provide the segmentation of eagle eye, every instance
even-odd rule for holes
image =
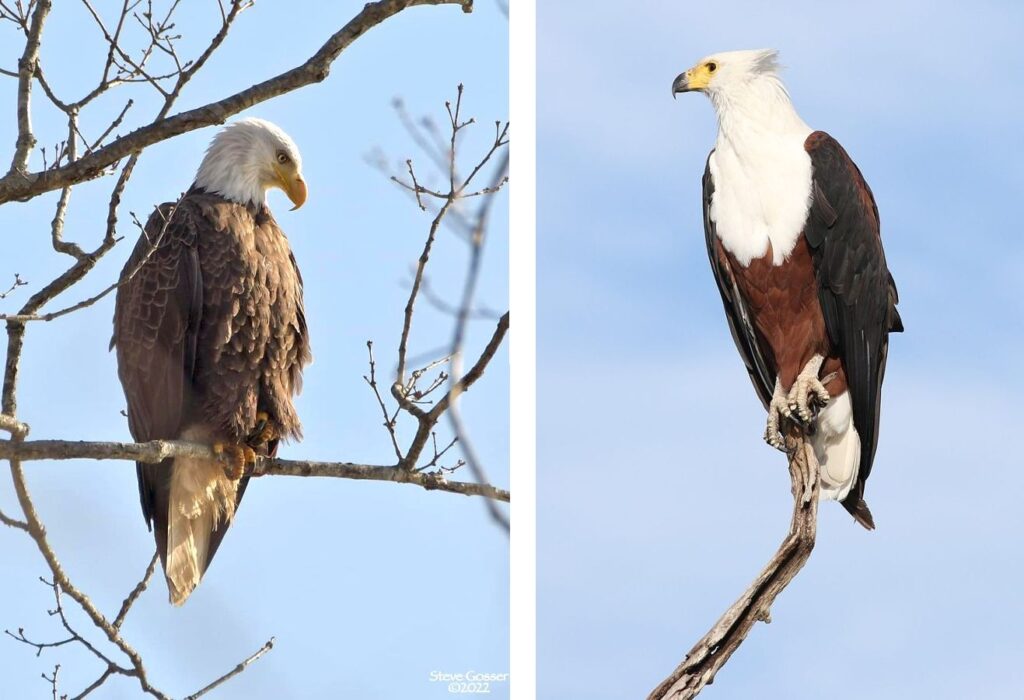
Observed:
[[[717,69],[717,64],[714,62],[708,62],[707,67],[708,71],[712,73],[716,71]]]
[[[277,157],[277,161],[281,164],[287,164],[290,160],[289,156],[284,152],[278,152]]]

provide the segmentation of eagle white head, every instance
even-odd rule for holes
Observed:
[[[693,67],[678,76],[673,83],[672,90],[673,95],[683,92],[701,91],[711,95],[715,93],[741,91],[749,88],[749,83],[764,77],[777,80],[779,71],[778,51],[770,49],[722,52],[703,58]]]
[[[247,118],[230,123],[214,137],[196,174],[195,185],[240,204],[265,204],[267,190],[276,187],[284,191],[294,205],[293,209],[301,208],[307,197],[307,186],[301,171],[301,157],[294,141],[281,129],[273,123],[257,118]]]
[[[778,51],[771,49],[722,52],[703,58],[694,66],[675,78],[672,85],[672,94],[696,91],[705,93],[714,105],[719,121],[720,131],[741,123],[745,125],[757,125],[767,131],[782,132],[802,132],[808,128],[796,112],[779,74]]]

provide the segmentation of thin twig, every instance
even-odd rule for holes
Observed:
[[[159,555],[155,552],[142,578],[124,600],[119,611],[112,624],[115,629],[120,629],[132,607],[138,599],[141,594],[145,591],[155,571],[156,565],[159,559]]]
[[[47,611],[50,616],[58,616],[64,629],[69,636],[65,639],[54,642],[44,643],[32,641],[26,637],[23,628],[19,628],[17,635],[5,629],[5,634],[23,643],[36,649],[36,657],[40,656],[44,649],[54,648],[74,643],[78,643],[87,649],[90,653],[101,661],[110,673],[118,673],[129,676],[135,675],[134,671],[120,666],[113,661],[73,628],[66,615],[63,605],[60,586],[53,581],[41,577],[38,579],[52,591],[55,601],[55,609]]]
[[[41,677],[46,681],[50,682],[51,686],[52,700],[58,700],[58,676],[60,669],[60,664],[56,664],[51,676],[48,677],[44,672]]]
[[[10,527],[13,527],[28,532],[28,525],[24,522],[8,516],[0,510],[0,523]]]
[[[19,274],[15,273],[14,277],[14,281],[11,286],[4,291],[0,293],[0,300],[4,299],[19,287],[28,285],[28,283],[22,280]]]
[[[441,223],[454,201],[454,197],[449,197],[431,222],[427,238],[420,256],[417,261],[416,270],[408,299],[404,311],[403,326],[398,349],[398,365],[396,371],[396,386],[404,386],[408,348],[408,344],[416,302],[424,275],[425,268],[429,261],[431,252]],[[401,402],[402,398],[396,395],[395,398]]]
[[[31,322],[49,322],[97,303],[112,292],[132,280],[159,247],[165,235],[177,209],[186,193],[182,193],[175,202],[157,207],[154,216],[160,216],[163,222],[160,228],[148,242],[146,251],[131,269],[122,274],[117,281],[109,285],[98,293],[69,306],[52,312],[42,313],[26,313],[24,308],[19,314],[0,314],[0,320],[22,323]],[[93,258],[99,251],[106,252],[109,248],[105,244],[78,263],[92,265],[96,264]],[[61,290],[53,291],[55,283],[51,283],[45,291],[47,295],[39,300],[43,302],[54,297]],[[79,272],[77,266],[54,282],[61,282],[74,271]],[[116,222],[116,204],[109,215]],[[110,223],[107,233],[114,231],[114,224]],[[76,280],[81,278],[85,273],[81,271]],[[111,247],[115,239],[109,239]],[[120,195],[115,195],[118,202]],[[148,235],[143,229],[143,235]]]
[[[466,313],[468,319],[476,319],[497,320],[502,313],[485,306],[476,306],[466,311],[446,301],[432,289],[429,278],[425,277],[422,281],[420,293],[423,298],[432,306],[440,312],[453,317],[458,317],[460,313]]]
[[[24,628],[18,628],[17,634],[13,633],[5,628],[4,633],[17,641],[36,649],[36,656],[39,657],[44,649],[58,647],[77,641],[73,637],[54,642],[45,643],[32,641],[25,636],[24,632]]]
[[[216,688],[231,678],[245,671],[247,667],[271,650],[272,650],[275,640],[272,636],[261,648],[237,665],[230,671],[195,693],[191,695],[187,696],[185,700],[195,700],[210,691]]]
[[[480,273],[491,205],[495,199],[492,195],[484,200],[478,213],[477,222],[470,239],[471,251],[463,292],[451,345],[451,371],[453,382],[448,416],[469,468],[478,482],[486,482],[488,478],[484,467],[467,432],[458,407],[458,398],[462,391],[462,360],[465,335]],[[492,503],[487,503],[488,511],[494,521],[507,532],[510,532],[510,523],[507,515]],[[492,188],[497,191],[497,184],[507,179],[509,160],[507,151],[493,179]],[[499,130],[494,146],[482,162],[487,161],[502,141],[507,130],[507,124],[505,130]],[[480,170],[480,164],[470,177]],[[503,317],[507,325],[508,314]]]
[[[376,365],[373,354],[373,342],[368,340],[367,345],[369,360],[369,377],[364,375],[364,379],[373,391],[384,418],[383,424],[388,431],[394,452],[398,461],[402,461],[403,455],[397,439],[395,417],[389,414],[387,407],[379,390],[376,378]]]

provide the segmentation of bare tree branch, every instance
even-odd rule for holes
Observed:
[[[24,438],[29,433],[29,427],[25,424],[18,421],[12,416],[4,414],[0,414],[0,430],[3,430],[11,434],[18,439]]]
[[[494,197],[508,181],[508,150],[490,184],[476,192],[467,192],[470,185],[496,152],[508,144],[508,122],[495,121],[495,138],[490,148],[463,180],[459,175],[458,141],[461,130],[475,123],[475,118],[464,119],[462,115],[464,88],[460,83],[455,102],[445,102],[449,131],[445,139],[430,118],[412,119],[401,100],[395,100],[394,105],[402,125],[447,181],[447,192],[422,186],[410,158],[405,160],[409,181],[396,174],[389,174],[389,179],[414,195],[418,208],[427,211],[423,196],[441,201],[431,222],[423,249],[417,261],[403,317],[403,325],[398,348],[396,378],[390,392],[400,408],[416,418],[418,425],[413,444],[403,459],[395,442],[401,466],[416,471],[435,466],[442,455],[458,442],[465,459],[460,459],[455,468],[469,464],[478,483],[487,483],[486,474],[457,409],[457,398],[478,378],[502,342],[509,326],[508,311],[501,316],[494,334],[474,367],[463,377],[461,364],[467,322],[474,313],[473,302],[486,235],[488,216]],[[441,225],[455,216],[460,225],[466,226],[457,208],[465,198],[484,195],[475,224],[469,227],[470,259],[461,302],[457,309],[441,302],[428,289],[426,270]],[[441,374],[424,393],[415,386],[424,370],[413,371],[407,382],[408,347],[417,300],[422,295],[435,306],[452,309],[457,321],[446,359],[450,369],[449,375]],[[438,450],[434,427],[446,411],[456,435],[444,450]],[[419,405],[422,399],[446,381],[450,382],[448,392],[427,411]],[[510,528],[507,515],[488,499],[488,510],[495,522],[507,532]],[[429,438],[435,455],[423,468],[416,466]],[[394,422],[374,384],[375,394],[393,438]],[[387,175],[386,158],[369,159]]]
[[[58,617],[68,637],[54,642],[36,642],[29,639],[25,634],[24,628],[19,628],[17,634],[5,629],[5,634],[22,643],[35,648],[37,658],[46,649],[54,648],[70,644],[80,644],[102,663],[104,669],[99,678],[75,697],[84,698],[103,683],[109,676],[117,674],[135,678],[138,674],[137,668],[127,668],[117,663],[101,651],[84,636],[73,627],[68,619],[62,602],[61,587],[56,581],[49,581],[41,577],[40,581],[52,590],[56,607],[48,612],[51,617]],[[118,628],[152,575],[156,558],[155,554],[144,578],[127,597],[115,623]],[[56,689],[56,672],[50,680]],[[158,690],[149,693],[159,696]]]
[[[222,24],[200,54],[189,61],[179,54],[173,16],[181,0],[169,0],[159,15],[154,13],[152,0],[122,0],[118,15],[105,19],[90,0],[81,0],[106,44],[106,58],[98,81],[85,88],[74,101],[55,92],[39,61],[41,35],[53,0],[0,0],[0,21],[11,21],[25,37],[25,48],[17,71],[0,71],[17,79],[17,137],[10,171],[0,179],[0,203],[26,200],[59,189],[49,233],[53,250],[74,259],[63,272],[29,297],[17,313],[2,315],[8,338],[0,407],[0,428],[12,437],[0,442],[0,458],[9,461],[13,485],[24,520],[0,512],[0,524],[28,533],[53,574],[45,583],[52,588],[57,606],[50,614],[58,617],[68,637],[52,642],[31,641],[21,629],[8,635],[37,651],[74,643],[87,649],[101,664],[94,681],[73,698],[86,698],[113,676],[135,677],[143,693],[158,698],[168,697],[150,682],[142,658],[121,633],[125,619],[154,576],[158,557],[154,555],[138,583],[127,593],[114,619],[106,617],[69,578],[52,547],[27,486],[23,462],[44,459],[116,459],[151,463],[178,456],[215,458],[209,446],[179,442],[121,443],[26,440],[30,427],[17,419],[18,377],[25,333],[29,321],[50,321],[92,305],[117,288],[117,281],[91,297],[56,311],[44,312],[44,307],[86,277],[118,241],[119,206],[141,153],[149,146],[198,128],[219,123],[253,105],[325,79],[338,56],[366,31],[411,6],[455,4],[470,13],[473,0],[381,0],[369,3],[302,65],[203,107],[168,116],[187,83],[225,40],[238,15],[253,4],[250,0],[217,0]],[[461,459],[453,466],[442,466],[441,459],[460,441],[457,436],[440,448],[434,426],[462,392],[479,379],[508,333],[508,313],[499,319],[493,334],[470,371],[450,382],[447,393],[434,403],[449,378],[442,366],[451,358],[436,359],[406,376],[406,348],[414,291],[403,339],[401,380],[390,388],[402,398],[390,414],[376,382],[376,370],[370,345],[370,385],[378,399],[398,462],[390,466],[345,463],[262,459],[250,472],[250,476],[293,475],[388,481],[507,502],[510,492],[487,484],[449,481],[446,477],[465,463]],[[102,240],[94,248],[63,239],[73,187],[90,179],[115,173]],[[111,89],[133,83],[153,89],[164,99],[149,123],[123,136],[116,133],[134,103],[130,98],[112,121],[83,127],[81,110]],[[464,181],[456,182],[455,134],[474,120],[460,120],[462,86],[457,103],[449,115],[453,130],[447,161],[450,189],[430,233],[423,257],[424,265],[439,224],[447,218],[466,228],[454,204],[460,199],[494,194],[502,185],[469,193],[467,186],[497,149],[506,145],[507,123],[489,152]],[[32,125],[32,83],[66,119],[66,137],[42,151],[43,170],[29,172],[30,157],[37,140]],[[106,652],[72,627],[64,609],[64,595],[73,600],[113,648]],[[273,640],[191,697],[201,697],[240,673],[272,648]],[[419,427],[404,454],[395,431],[395,420],[403,409],[415,417]],[[56,700],[61,666],[56,664],[51,674],[42,674]],[[141,48],[127,50],[126,35],[142,30]],[[418,183],[410,160],[409,171],[416,199],[429,192]],[[0,299],[25,284],[19,276]],[[430,443],[434,456],[419,460]],[[162,232],[150,244],[151,252],[158,246]]]
[[[164,236],[177,208],[186,193],[181,193],[178,199],[167,208],[157,207],[156,211],[163,216],[163,224],[156,236],[149,240],[146,252],[133,267],[98,293],[64,308],[49,313],[34,313],[29,309],[37,309],[76,281],[69,282],[65,287],[52,283],[41,292],[33,296],[18,314],[0,314],[0,320],[22,324],[37,321],[49,322],[74,312],[93,305],[120,287],[128,283],[142,268],[157,249]],[[108,214],[108,233],[103,245],[91,254],[78,257],[79,263],[54,282],[62,282],[73,271],[77,270],[79,264],[91,266],[115,244],[113,234],[117,219],[116,208],[120,200],[120,191],[127,182],[127,177],[119,181],[112,196]],[[64,219],[58,202],[58,216],[62,228]],[[136,225],[147,238],[144,228],[136,219]],[[56,232],[57,218],[54,220],[54,237],[59,236]],[[62,194],[61,202],[65,201]]]
[[[455,201],[454,196],[449,196],[431,223],[426,241],[422,252],[417,262],[416,271],[408,300],[404,310],[403,326],[398,349],[398,363],[396,373],[396,384],[404,387],[409,337],[411,330],[415,305],[423,279],[425,268],[429,261],[431,251],[436,238],[439,227],[449,209]],[[409,172],[414,173],[410,159],[409,164]],[[396,400],[402,401],[396,396]],[[417,200],[421,207],[422,203]]]
[[[251,664],[271,650],[272,650],[275,640],[273,637],[258,650],[240,663],[233,669],[216,680],[195,693],[186,697],[185,700],[195,700],[216,688],[231,678],[241,673]]]
[[[15,272],[13,284],[3,292],[0,292],[0,300],[4,299],[12,293],[19,287],[23,286],[27,286],[28,283],[21,279],[19,274]]]
[[[123,639],[120,633],[82,592],[71,582],[48,541],[45,529],[38,515],[28,490],[20,459],[9,459],[16,494],[28,526],[28,532],[54,575],[53,585],[74,599],[91,620],[122,653],[130,660],[131,670],[125,674],[136,677],[143,691],[162,700],[167,700],[167,696],[155,688],[150,683],[141,657],[138,652]]]
[[[420,294],[432,307],[441,312],[456,318],[462,313],[466,313],[468,319],[498,320],[502,313],[485,306],[475,306],[467,312],[457,306],[446,301],[433,290],[429,278],[425,276],[421,284]]]
[[[447,393],[428,412],[410,402],[408,397],[403,393],[404,389],[396,383],[392,388],[393,395],[403,404],[403,408],[418,418],[419,425],[412,444],[400,466],[410,470],[414,469],[435,425],[449,408],[453,394],[457,396],[469,389],[480,377],[504,340],[509,328],[509,312],[506,312],[499,320],[491,339],[472,368],[454,383]]]
[[[399,445],[396,430],[396,424],[397,412],[394,414],[390,414],[382,396],[379,390],[376,378],[376,363],[373,354],[373,345],[372,341],[367,341],[367,345],[369,360],[369,376],[363,377],[372,390],[376,398],[384,419],[384,426],[389,434],[392,446],[397,460],[401,461],[403,457],[402,451]]]
[[[388,18],[412,6],[452,4],[460,5],[464,12],[472,12],[472,0],[380,0],[368,3],[358,15],[328,39],[318,52],[303,64],[219,101],[154,122],[112,142],[70,164],[43,172],[30,173],[12,172],[0,179],[0,204],[14,200],[23,200],[39,194],[96,177],[116,162],[151,145],[199,128],[222,123],[228,118],[254,105],[311,84],[325,80],[335,59],[359,37]],[[197,61],[190,70],[197,69],[202,61]]]
[[[155,571],[156,565],[159,559],[159,555],[155,552],[145,572],[143,577],[123,601],[118,614],[112,624],[114,628],[119,630],[132,607],[138,599],[141,594],[145,591]]]
[[[28,524],[10,517],[0,511],[0,523],[10,527],[13,527],[28,532]]]
[[[51,690],[52,700],[58,700],[58,676],[60,669],[60,664],[56,664],[52,673],[52,676],[48,677],[45,673],[42,674],[42,678],[51,683]]]
[[[26,33],[27,39],[24,51],[18,65],[18,82],[17,113],[18,135],[14,154],[8,175],[0,179],[0,183],[12,178],[22,178],[27,169],[30,152],[35,147],[36,139],[32,131],[31,114],[31,89],[38,62],[41,35],[46,18],[51,8],[51,0],[37,0],[30,25]]]
[[[461,376],[463,351],[466,329],[474,301],[475,291],[479,278],[489,215],[494,198],[486,197],[480,207],[476,225],[470,238],[471,251],[465,283],[450,350],[453,385],[448,416],[467,462],[476,480],[480,482],[488,481],[482,462],[477,454],[458,409],[458,398],[462,392],[465,377]],[[507,180],[509,160],[507,151],[495,175],[490,189],[495,192]],[[487,507],[492,518],[506,531],[510,531],[510,520],[495,504],[488,502]],[[495,144],[500,143],[507,132],[508,125],[502,130],[499,123]],[[482,164],[470,174],[470,179],[480,170]],[[484,162],[494,153],[493,147]]]
[[[648,696],[648,700],[688,700],[696,697],[705,686],[712,683],[716,674],[745,639],[757,621],[770,622],[770,608],[776,598],[798,574],[809,557],[815,543],[819,492],[819,468],[812,446],[795,427],[786,437],[794,507],[789,532],[776,553],[743,595],[729,608],[691,650],[677,668]]]
[[[178,441],[153,441],[142,443],[98,442],[49,440],[30,441],[0,440],[0,459],[19,461],[88,459],[95,460],[120,460],[155,463],[174,457],[217,459],[210,446],[201,444]],[[340,462],[328,462],[259,458],[256,468],[250,472],[252,476],[287,476],[343,478],[361,480],[387,481],[415,485],[428,490],[436,490],[509,502],[509,491],[486,484],[447,481],[441,473],[428,473],[413,471],[401,466],[385,466]]]

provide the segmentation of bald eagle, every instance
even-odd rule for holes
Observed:
[[[178,203],[164,203],[153,213],[123,271],[116,298],[111,348],[116,348],[118,372],[127,402],[129,429],[135,440],[178,439],[210,444],[221,459],[172,458],[157,464],[136,463],[143,516],[154,534],[173,605],[182,605],[198,584],[218,548],[246,489],[245,467],[261,455],[274,455],[280,439],[301,438],[301,425],[291,399],[300,389],[302,369],[311,359],[303,307],[302,280],[287,240],[267,206],[267,189],[280,187],[298,209],[308,196],[297,146],[279,127],[257,118],[235,121],[216,135],[203,159],[192,186]]]
[[[881,393],[890,333],[902,331],[896,286],[886,264],[876,203],[859,169],[836,140],[824,132],[812,130],[797,114],[779,75],[776,50],[725,52],[707,57],[673,80],[672,94],[699,90],[709,97],[717,114],[718,134],[703,176],[704,227],[710,261],[735,341],[757,393],[768,412],[765,440],[783,450],[782,425],[793,420],[805,429],[821,466],[821,497],[838,500],[867,530],[875,527],[863,495],[877,446]]]

